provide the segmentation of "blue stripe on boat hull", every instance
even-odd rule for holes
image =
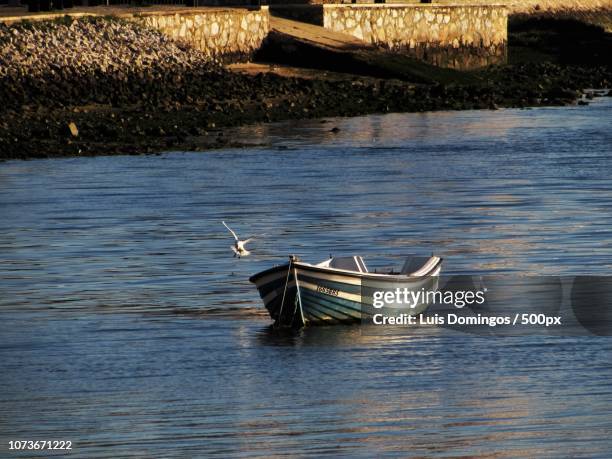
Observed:
[[[336,320],[345,321],[355,321],[361,320],[361,303],[354,302],[338,298],[334,298],[307,290],[303,289],[299,292],[301,293],[302,305],[305,316],[309,316],[312,310],[319,311]]]

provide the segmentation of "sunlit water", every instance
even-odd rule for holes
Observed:
[[[2,163],[0,171],[0,457],[19,456],[7,450],[9,440],[72,440],[71,457],[165,457],[311,455],[385,456],[611,457],[612,339],[592,337],[481,338],[436,328],[416,329],[412,335],[363,336],[358,326],[314,327],[291,336],[274,333],[248,275],[284,261],[291,252],[312,263],[333,255],[359,253],[371,258],[436,253],[446,257],[446,273],[609,274],[612,266],[612,99],[600,99],[588,107],[407,114],[299,122],[239,129],[229,134],[262,146],[246,150],[164,154],[160,156],[79,158]],[[251,258],[231,258],[231,237],[220,224],[225,219],[242,237],[256,235]],[[48,457],[50,453],[26,452],[23,457]]]

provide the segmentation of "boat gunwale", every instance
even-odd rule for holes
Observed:
[[[294,262],[293,265],[305,271],[312,271],[326,273],[339,274],[362,279],[384,280],[393,281],[416,281],[433,276],[430,274],[434,272],[443,264],[443,258],[438,257],[438,261],[426,274],[419,276],[413,276],[409,274],[395,274],[373,273],[365,273],[328,267],[323,267],[301,262]]]
[[[412,282],[431,277],[433,273],[440,268],[443,262],[443,258],[437,256],[438,260],[427,273],[419,276],[413,276],[409,274],[396,274],[374,273],[364,273],[336,268],[326,267],[322,267],[299,261],[293,261],[291,265],[304,271],[312,271],[321,273],[336,274],[354,278],[389,281],[410,281]],[[290,263],[286,263],[265,270],[253,275],[249,279],[250,282],[255,283],[262,277],[287,268]]]
[[[289,263],[285,263],[285,264],[274,266],[263,271],[261,271],[249,277],[249,281],[252,283],[256,283],[259,279],[267,275],[272,274],[283,269],[287,268],[289,265]]]

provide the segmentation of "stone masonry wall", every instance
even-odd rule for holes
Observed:
[[[323,5],[323,26],[336,32],[347,33],[363,40],[397,52],[405,53],[439,66],[461,69],[469,69],[505,62],[507,53],[507,27],[508,13],[506,7],[499,5],[480,5],[472,6],[424,4],[420,5],[408,4],[402,5],[382,4],[356,5]]]
[[[158,12],[135,15],[132,19],[145,26],[155,28],[174,39],[181,40],[202,51],[214,58],[226,62],[233,62],[249,60],[268,34],[269,30],[269,13],[267,5],[256,9],[237,8],[233,9],[215,9],[211,8],[198,10],[188,9],[172,14]]]
[[[510,14],[527,14],[545,12],[553,13],[598,11],[603,10],[612,10],[612,0],[497,0],[507,6]],[[491,0],[467,0],[471,4],[491,4]],[[457,0],[433,0],[433,3],[439,4],[450,3],[457,3]]]

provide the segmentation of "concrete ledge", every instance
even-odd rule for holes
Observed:
[[[9,24],[26,20],[31,21],[38,21],[51,20],[67,16],[75,18],[83,17],[100,16],[130,17],[137,16],[179,14],[190,14],[196,12],[207,13],[237,10],[259,11],[261,9],[267,10],[267,6],[222,7],[196,7],[174,6],[170,5],[164,6],[138,7],[126,5],[118,5],[116,6],[76,7],[56,12],[42,12],[32,13],[28,12],[26,7],[0,7],[0,23]]]

